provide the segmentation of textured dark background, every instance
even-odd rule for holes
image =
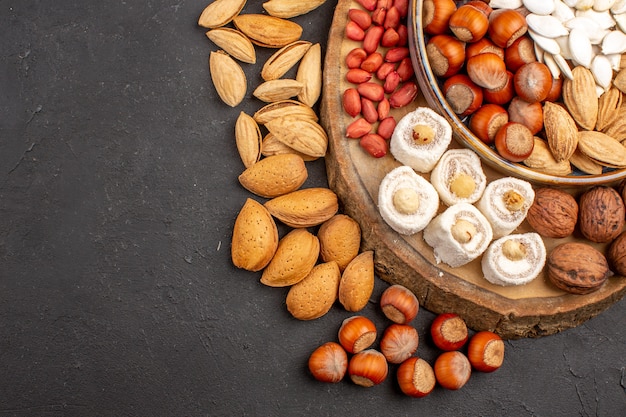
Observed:
[[[234,146],[233,127],[239,111],[254,112],[262,105],[250,93],[259,82],[260,67],[272,51],[258,49],[258,65],[245,65],[249,84],[248,98],[234,110],[222,104],[211,84],[207,61],[213,46],[195,22],[208,1],[125,0],[0,0],[0,416],[312,416],[335,415],[514,416],[626,416],[626,302],[622,301],[578,328],[545,338],[508,341],[504,367],[492,374],[475,374],[461,391],[436,390],[423,400],[401,396],[392,375],[381,386],[365,389],[346,381],[331,386],[314,381],[305,367],[309,353],[319,344],[336,338],[336,330],[347,313],[337,306],[326,316],[310,323],[292,320],[284,307],[285,290],[261,286],[258,274],[236,270],[229,261],[230,237],[235,216],[249,195],[236,181],[242,167]],[[307,16],[294,19],[304,27],[303,38],[325,45],[335,3],[330,1]],[[422,336],[419,354],[432,362],[437,354],[425,332],[434,315],[423,310],[414,323]],[[382,327],[386,324],[375,303],[386,284],[378,279],[372,302],[363,313]],[[310,177],[305,186],[326,185],[323,161],[309,164]],[[261,1],[250,1],[243,12],[261,12]]]

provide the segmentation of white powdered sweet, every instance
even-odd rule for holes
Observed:
[[[408,166],[399,166],[386,174],[379,187],[378,204],[380,213],[385,222],[397,232],[404,235],[411,235],[424,229],[435,215],[439,206],[439,198],[437,192],[429,182]]]
[[[490,223],[476,207],[468,203],[459,203],[449,207],[443,212],[434,218],[424,230],[424,241],[433,248],[437,263],[443,262],[452,267],[458,267],[466,264],[480,256],[487,248],[493,237]]]
[[[531,184],[524,180],[511,177],[504,177],[493,181],[488,184],[482,196],[475,206],[482,212],[492,225],[494,239],[500,238],[513,232],[524,220],[530,207],[533,203],[535,194]]]
[[[485,189],[487,182],[486,176],[483,171],[480,159],[472,150],[463,148],[461,149],[450,149],[443,154],[431,173],[430,181],[438,192],[441,200],[449,206],[462,202],[471,204],[479,200]]]
[[[419,107],[402,117],[399,121],[390,140],[390,151],[395,159],[421,173],[427,173],[431,171],[443,153],[448,147],[451,141],[452,135],[452,130],[450,125],[447,120],[428,107]],[[413,130],[416,125],[426,125],[432,128],[434,135],[433,140],[428,143],[422,143],[413,139]]]
[[[493,284],[504,286],[521,285],[529,283],[537,277],[542,270],[546,262],[546,250],[542,237],[535,232],[520,234],[512,234],[493,241],[486,250],[481,261],[482,270],[485,278]]]

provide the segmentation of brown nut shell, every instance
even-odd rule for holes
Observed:
[[[340,302],[347,311],[356,312],[362,310],[367,304],[373,292],[375,280],[374,269],[373,251],[367,251],[360,254],[351,261],[343,272],[339,286],[339,290],[338,297]]]
[[[625,223],[626,209],[623,201],[619,193],[613,188],[606,186],[598,186],[588,190],[581,195],[579,201],[579,227],[583,235],[588,239],[594,242],[602,243],[611,241],[619,235],[622,231]]]
[[[321,258],[324,262],[328,262],[332,260],[336,261],[342,272],[346,267],[359,253],[361,238],[361,232],[359,224],[352,218],[344,214],[336,214],[321,225],[317,235],[320,241],[320,252]]]
[[[612,270],[621,275],[626,277],[626,232],[622,232],[610,245],[607,252],[607,259]]]
[[[249,198],[246,200],[235,221],[231,245],[231,258],[233,263],[236,267],[251,271],[258,271],[264,268],[270,261],[273,257],[277,249],[279,238],[277,227],[271,215],[263,205],[255,200]]]
[[[301,320],[312,320],[320,317],[326,314],[333,305],[337,298],[339,283],[341,278],[341,274],[336,262],[333,261],[316,265],[305,278],[290,288],[286,298],[286,305],[288,310],[294,318]]]
[[[278,247],[274,255],[269,263],[263,271],[262,275],[260,280],[262,284],[272,287],[284,287],[296,284],[306,277],[314,267],[319,256],[319,241],[317,237],[309,232],[305,229],[294,229],[285,235],[278,243]]]
[[[529,209],[526,219],[532,228],[543,237],[558,238],[562,238],[572,234],[576,225],[579,210],[578,205],[574,197],[570,194],[562,190],[545,187],[536,190],[534,202]]]
[[[552,250],[548,257],[546,264],[548,278],[555,286],[567,292],[575,294],[587,294],[598,290],[604,283],[611,274],[606,257],[591,245],[580,242],[568,242],[559,245]]]

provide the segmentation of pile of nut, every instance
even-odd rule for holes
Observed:
[[[531,168],[550,175],[567,176],[576,168],[582,173],[599,175],[608,169],[626,167],[626,147],[621,143],[626,137],[626,110],[622,105],[625,87],[626,70],[622,69],[621,58],[626,49],[626,36],[623,32],[623,3],[610,0],[585,1],[497,0],[490,1],[474,0],[458,3],[453,0],[423,0],[423,28],[428,37],[426,51],[433,73],[442,79],[442,91],[454,112],[467,119],[468,126],[473,133],[507,160],[522,163]],[[513,133],[502,128],[513,123],[518,125]]]
[[[624,276],[626,272],[626,234],[624,230],[626,211],[624,201],[624,191],[623,184],[619,192],[616,188],[605,186],[596,186],[585,191],[577,198],[565,191],[553,188],[541,188],[536,190],[535,200],[529,211],[526,219],[531,227],[543,237],[558,240],[570,237],[577,229],[583,237],[573,241],[565,241],[556,245],[549,254],[546,265],[546,273],[549,280],[557,287],[570,293],[579,294],[587,294],[598,290],[614,272]],[[599,246],[605,246],[607,250],[601,250]]]
[[[237,61],[252,64],[256,62],[255,46],[278,49],[262,66],[261,75],[264,81],[253,93],[256,98],[267,103],[251,116],[241,111],[235,123],[235,139],[238,151],[245,168],[238,178],[240,184],[257,197],[267,200],[263,203],[253,198],[247,199],[236,218],[231,241],[231,260],[236,267],[255,272],[262,271],[260,282],[272,287],[290,287],[286,299],[287,310],[298,320],[312,320],[326,314],[337,300],[349,311],[359,311],[365,307],[374,288],[374,270],[373,251],[360,252],[361,232],[358,223],[348,216],[338,213],[339,205],[337,195],[330,189],[321,187],[301,188],[308,177],[306,162],[326,156],[328,137],[313,108],[321,93],[322,69],[320,45],[301,40],[302,28],[288,19],[308,12],[323,4],[325,0],[272,0],[262,4],[268,14],[241,14],[245,0],[215,0],[206,7],[199,18],[198,25],[209,29],[206,36],[223,50],[210,53],[209,65],[212,79],[219,97],[229,106],[236,107],[245,97],[247,85],[243,70]],[[281,78],[299,62],[295,79]],[[283,236],[279,236],[277,221],[292,229]],[[261,126],[269,132],[264,137],[261,132]],[[225,26],[232,22],[235,28]]]
[[[463,319],[455,313],[441,313],[430,324],[430,336],[435,346],[441,351],[432,365],[417,354],[420,339],[417,329],[410,324],[416,316],[419,308],[417,299],[411,291],[398,284],[389,287],[381,294],[380,309],[392,323],[386,327],[376,345],[378,334],[375,324],[364,315],[355,315],[344,319],[338,331],[338,342],[332,341],[322,344],[311,353],[308,362],[309,369],[314,378],[322,382],[335,383],[342,381],[347,374],[352,382],[363,387],[370,387],[380,384],[388,378],[391,366],[397,365],[396,380],[402,392],[407,396],[419,398],[429,395],[437,385],[450,390],[458,390],[468,382],[473,371],[492,372],[500,368],[504,359],[504,343],[498,335],[489,331],[480,331],[471,336]],[[467,347],[466,353],[460,350]]]
[[[413,102],[418,92],[408,46],[408,32],[406,21],[409,5],[409,0],[355,0],[361,7],[351,8],[348,13],[348,20],[345,30],[346,39],[354,43],[345,58],[346,71],[345,79],[351,86],[345,89],[342,98],[342,105],[346,113],[354,119],[347,127],[346,134],[348,138],[357,139],[362,148],[375,158],[386,156],[388,149],[388,142],[396,126],[396,120],[389,110],[404,107]]]

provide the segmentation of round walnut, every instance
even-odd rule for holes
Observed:
[[[606,257],[600,252],[590,245],[582,242],[568,242],[559,245],[553,249],[549,255],[546,263],[548,278],[555,286],[570,293],[579,294],[587,294],[596,291],[604,284],[611,272],[610,271]]]
[[[607,252],[607,259],[612,270],[617,273],[623,276],[626,276],[626,232],[622,232],[610,245]]]
[[[527,214],[526,218],[531,227],[539,234],[544,237],[555,238],[561,238],[566,237],[573,233],[578,217],[578,205],[574,197],[565,191],[546,187],[537,189],[535,193],[535,198]]]
[[[622,231],[625,223],[626,210],[622,199],[619,193],[613,188],[606,186],[597,186],[583,193],[580,198],[579,203],[579,224],[580,230],[584,237],[593,242],[603,243],[611,241],[617,237]]]

